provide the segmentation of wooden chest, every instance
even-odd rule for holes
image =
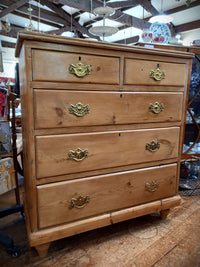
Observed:
[[[40,255],[45,255],[51,241],[100,227],[154,212],[161,212],[162,217],[166,216],[170,208],[180,204],[178,193],[180,158],[186,106],[188,80],[190,73],[192,54],[137,47],[130,47],[54,36],[37,33],[22,33],[18,37],[16,53],[20,63],[20,79],[23,119],[23,141],[25,184],[25,199],[26,221],[30,245],[35,247]]]

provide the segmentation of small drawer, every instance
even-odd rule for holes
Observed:
[[[78,126],[111,125],[137,123],[162,122],[167,122],[180,121],[182,114],[183,93],[149,93],[143,92],[139,93],[133,92],[126,93],[110,92],[97,92],[54,90],[34,90],[34,94],[35,106],[34,110],[35,114],[35,129],[56,128]]]
[[[178,154],[179,138],[179,127],[173,127],[171,128],[162,128],[138,130],[120,131],[71,134],[43,136],[36,136],[36,150],[37,178],[41,178],[80,172],[127,165],[138,163],[148,162],[173,158],[177,158]]]
[[[62,182],[39,186],[37,187],[38,203],[39,228],[43,228],[70,222],[111,211],[118,210],[136,205],[163,198],[172,196],[176,194],[176,180],[177,164],[170,164],[170,165],[148,168],[137,170],[110,174],[69,181]]]
[[[69,82],[84,83],[111,84],[119,84],[119,58],[99,56],[61,52],[56,52],[40,50],[32,50],[33,64],[33,80],[36,81]]]
[[[174,86],[184,86],[186,81],[186,73],[187,69],[186,64],[170,63],[145,60],[133,59],[125,58],[125,65],[124,84],[129,85],[151,85]]]

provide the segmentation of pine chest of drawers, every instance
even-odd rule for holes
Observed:
[[[108,44],[53,36],[37,33],[19,33],[15,56],[19,56],[23,125],[23,141],[24,163],[26,221],[30,245],[35,247],[40,255],[45,255],[51,241],[153,212],[161,212],[162,218],[166,216],[170,208],[180,204],[180,198],[178,194],[179,172],[187,94],[187,87],[191,64],[192,54],[184,53]]]

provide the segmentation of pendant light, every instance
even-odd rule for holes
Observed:
[[[32,22],[32,12],[33,10],[31,6],[30,0],[29,1],[29,6],[27,10],[28,10],[29,16],[29,23],[30,24],[26,25],[25,26],[26,31],[34,31],[35,29]]]
[[[161,11],[159,15],[154,16],[150,18],[149,22],[153,23],[156,22],[165,23],[169,23],[173,21],[173,17],[170,16],[163,13],[163,0],[161,0]]]
[[[93,10],[93,13],[98,16],[103,18],[103,25],[101,26],[94,26],[89,29],[89,31],[90,33],[98,36],[102,36],[104,41],[104,37],[110,36],[114,34],[118,31],[118,28],[110,26],[106,26],[105,23],[105,18],[106,18],[114,14],[115,13],[115,9],[112,8],[105,5],[105,0],[104,1],[104,6],[102,7],[98,7]]]

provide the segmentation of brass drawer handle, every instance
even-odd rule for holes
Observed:
[[[88,74],[90,74],[91,70],[91,69],[90,65],[85,65],[80,62],[76,64],[77,65],[71,64],[69,66],[69,72],[72,74],[74,74],[79,77],[83,77]]]
[[[149,106],[149,111],[150,111],[156,114],[160,113],[164,108],[164,105],[159,103],[160,102],[155,102],[154,104],[150,103]]]
[[[90,109],[89,105],[88,104],[84,106],[81,102],[78,102],[76,105],[70,104],[69,109],[69,113],[72,114],[73,114],[80,117],[85,115],[85,114],[89,113]]]
[[[159,182],[152,180],[151,182],[147,182],[145,185],[145,189],[151,192],[155,192],[159,187]]]
[[[153,152],[157,151],[160,147],[160,143],[158,140],[157,142],[153,140],[153,141],[150,142],[152,143],[147,143],[146,146],[146,150],[150,150],[149,151]]]
[[[158,63],[156,70],[155,68],[155,70],[151,70],[150,73],[150,77],[156,79],[154,80],[159,81],[165,78],[165,72],[160,70],[159,65]]]
[[[77,198],[72,198],[71,201],[71,208],[75,207],[78,208],[82,208],[90,201],[90,197],[88,196],[83,197],[85,196],[80,196]]]
[[[88,150],[86,149],[82,150],[81,148],[77,148],[77,149],[73,151],[74,150],[70,150],[68,153],[69,160],[70,159],[72,159],[76,161],[80,161],[87,157],[88,155]]]

